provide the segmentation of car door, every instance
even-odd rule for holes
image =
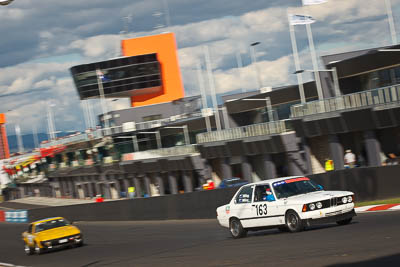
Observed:
[[[254,201],[253,205],[255,209],[255,214],[257,217],[257,226],[269,226],[281,224],[281,221],[284,216],[280,212],[279,204],[269,184],[260,184],[262,185],[257,185],[254,191]]]
[[[230,210],[231,215],[236,217],[240,220],[243,227],[245,228],[252,227],[256,227],[256,216],[254,216],[255,212],[255,209],[253,205],[253,197],[254,185],[250,186],[243,186],[235,197],[233,205],[231,205]]]

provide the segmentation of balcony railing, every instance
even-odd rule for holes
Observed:
[[[168,148],[164,148],[151,150],[142,151],[131,153],[124,154],[122,161],[131,160],[140,160],[154,158],[165,157],[174,156],[191,155],[199,153],[197,149],[196,145],[187,145],[183,146],[177,146]]]
[[[394,86],[385,87],[341,96],[327,99],[309,102],[304,104],[294,105],[291,108],[291,118],[320,114],[345,110],[354,109],[377,106],[383,106],[389,104],[400,104],[400,85],[396,85]]]
[[[130,129],[126,130],[123,129],[123,126],[117,126],[111,127],[108,129],[104,128],[103,130],[105,135],[123,133],[123,132],[138,131],[145,130],[170,125],[168,124],[179,122],[187,119],[196,118],[200,118],[203,116],[200,112],[198,113],[186,113],[177,115],[162,119],[143,122],[135,123],[134,125],[134,129]]]
[[[290,123],[290,120],[279,120],[281,121],[276,121],[251,125],[222,130],[220,131],[214,131],[205,133],[201,133],[196,136],[197,142],[199,144],[203,143],[220,141],[240,139],[250,137],[268,135],[285,133],[293,130]]]
[[[86,141],[96,139],[102,138],[103,137],[101,129],[87,133],[83,133],[78,135],[68,136],[55,140],[49,141],[48,143],[44,143],[40,145],[41,148],[45,148],[57,145],[63,145]]]

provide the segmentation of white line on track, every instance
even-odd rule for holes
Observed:
[[[15,265],[13,264],[0,262],[0,267],[28,267],[26,266]]]

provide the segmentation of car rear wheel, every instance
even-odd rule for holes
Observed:
[[[39,247],[37,243],[35,243],[35,247],[34,250],[35,254],[39,255],[42,254],[43,250],[43,249]]]
[[[33,250],[31,247],[29,247],[25,242],[24,246],[24,250],[27,255],[32,255],[34,251]]]
[[[242,227],[241,223],[238,219],[234,218],[230,220],[230,227],[229,227],[232,237],[236,239],[236,238],[240,238],[246,236],[247,232],[247,230],[246,230]]]
[[[348,218],[350,219],[347,219],[335,222],[339,225],[345,225],[349,224],[352,220],[352,218]]]
[[[293,233],[294,232],[298,232],[304,229],[303,223],[302,222],[300,218],[296,212],[292,210],[290,210],[286,213],[285,220],[287,230]]]

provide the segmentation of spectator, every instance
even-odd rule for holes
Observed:
[[[344,156],[344,161],[345,165],[346,165],[350,168],[354,168],[356,163],[356,157],[354,153],[349,149],[347,151],[346,149],[346,154]]]
[[[326,158],[325,163],[325,171],[330,171],[334,170],[334,165],[333,160],[332,160],[328,158]]]

